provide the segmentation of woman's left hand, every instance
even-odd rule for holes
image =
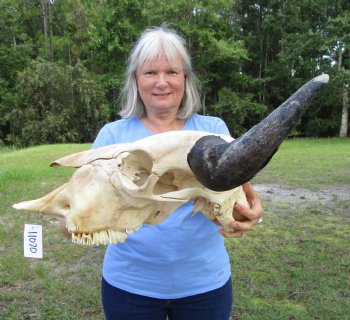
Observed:
[[[241,204],[237,202],[234,207],[234,211],[239,214],[247,218],[243,221],[234,221],[229,224],[236,231],[232,232],[229,232],[223,229],[218,232],[227,238],[237,237],[242,236],[243,232],[251,230],[262,218],[263,214],[263,205],[261,199],[259,195],[253,188],[250,182],[246,182],[248,183],[243,184],[243,189],[246,195],[250,207]]]

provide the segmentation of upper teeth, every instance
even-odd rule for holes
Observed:
[[[117,230],[107,230],[99,231],[91,233],[72,233],[72,242],[85,245],[101,245],[121,243],[125,241],[127,237],[127,234],[130,234],[137,230],[139,230],[141,226],[134,229],[126,229],[125,231]]]

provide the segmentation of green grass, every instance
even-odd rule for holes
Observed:
[[[264,222],[238,239],[227,239],[226,244],[232,264],[235,299],[233,313],[234,320],[273,319],[349,319],[350,309],[349,277],[350,263],[349,251],[350,245],[350,202],[335,198],[331,203],[320,202],[312,205],[291,204],[284,201],[264,201],[265,213]],[[0,319],[103,319],[100,298],[100,278],[104,247],[85,247],[70,243],[61,235],[56,218],[24,213],[12,209],[12,204],[27,199],[34,199],[56,188],[68,179],[73,170],[68,168],[50,168],[48,163],[64,155],[90,148],[90,145],[50,145],[18,150],[0,150]],[[317,191],[323,188],[350,187],[350,139],[300,139],[286,141],[265,169],[256,176],[253,182],[287,185]],[[24,258],[22,244],[24,223],[43,224],[44,258],[39,260]]]
[[[345,139],[333,138],[331,139],[298,139],[286,140],[281,146],[279,150],[274,156],[269,164],[258,174],[254,180],[257,183],[273,183],[286,184],[293,186],[308,188],[312,190],[316,190],[325,185],[338,186],[350,185],[349,165],[350,161],[350,139]]]

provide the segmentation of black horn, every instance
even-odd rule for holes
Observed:
[[[230,190],[252,179],[270,160],[284,140],[308,107],[312,99],[329,79],[329,75],[323,74],[305,84],[286,101],[272,112],[272,113],[239,138],[229,143],[216,136],[208,135],[198,140],[187,156],[187,160],[190,167],[198,181],[206,187],[215,191],[223,191]]]

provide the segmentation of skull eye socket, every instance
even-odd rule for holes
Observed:
[[[172,169],[167,171],[160,175],[160,172],[153,172],[153,160],[147,153],[141,150],[136,150],[129,152],[123,152],[118,155],[117,159],[117,166],[118,168],[120,181],[122,182],[123,188],[128,189],[129,191],[133,190],[139,192],[142,188],[151,194],[158,195],[171,192],[178,191],[183,182],[189,178],[189,175],[177,169]],[[150,181],[150,176],[152,173],[152,178]]]
[[[150,174],[152,170],[153,164],[151,159],[148,154],[140,150],[129,152],[123,152],[118,156],[119,160],[117,165],[120,172],[131,181],[139,187],[143,186]]]

